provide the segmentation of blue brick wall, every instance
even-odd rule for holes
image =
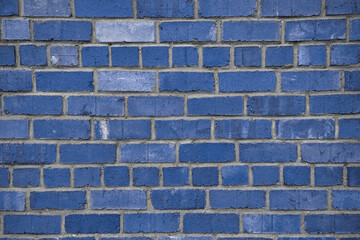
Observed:
[[[359,240],[360,222],[360,0],[0,0],[0,240],[279,240]]]

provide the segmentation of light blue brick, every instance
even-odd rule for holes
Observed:
[[[110,120],[106,121],[95,121],[95,139],[101,139],[105,140],[110,139],[149,139],[151,135],[150,131],[150,120]]]
[[[50,50],[50,59],[52,64],[58,66],[76,66],[79,64],[78,55],[78,51],[77,47],[69,46],[52,46]]]
[[[2,22],[3,32],[3,36],[4,40],[30,40],[30,31],[29,22],[28,20],[12,19],[3,19]]]
[[[326,61],[326,49],[325,45],[313,45],[311,46],[299,46],[298,59],[298,64],[302,66],[306,66],[310,65],[315,66],[321,65],[325,65]]]
[[[279,139],[330,139],[335,137],[335,124],[334,120],[330,119],[304,119],[300,120],[290,119],[283,120],[276,120],[276,133]]]
[[[66,17],[70,17],[71,13],[70,8],[70,0],[24,0],[24,15],[27,16],[47,16]]]
[[[96,22],[96,39],[100,42],[155,42],[155,23],[147,21],[142,21],[140,22]],[[111,29],[111,31],[108,30]]]
[[[210,120],[158,120],[155,122],[156,134],[156,139],[183,139],[190,138],[188,139],[205,138],[210,138]]]
[[[297,17],[304,16],[316,16],[320,14],[321,10],[321,0],[262,0],[261,4],[262,6],[261,16],[266,17],[292,17],[299,16]]]
[[[222,139],[222,138],[229,139],[249,139],[254,138],[252,139],[263,138],[271,138],[271,120],[215,120],[215,137]]]
[[[1,191],[0,194],[0,211],[25,211],[25,192],[17,192]]]
[[[349,65],[358,64],[359,62],[359,53],[360,49],[359,45],[355,44],[349,44],[347,45],[335,45],[331,46],[331,60],[330,58],[331,65]]]
[[[91,191],[91,209],[129,209],[135,210],[146,209],[146,192],[138,190],[97,190],[95,191]]]
[[[145,162],[143,163],[150,162],[175,162],[175,146],[171,144],[126,144],[120,146],[120,162]]]
[[[98,91],[105,91],[136,92],[151,92],[155,86],[155,72],[118,72],[100,71],[98,74]]]

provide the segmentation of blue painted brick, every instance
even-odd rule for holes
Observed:
[[[34,40],[36,41],[40,40],[49,41],[55,40],[56,41],[90,41],[91,37],[92,30],[91,23],[87,21],[43,21],[41,22],[34,22]]]
[[[360,119],[340,119],[339,122],[339,137],[342,138],[360,138]]]
[[[204,47],[203,50],[203,65],[206,67],[217,67],[228,66],[230,62],[230,48],[228,47]]]
[[[255,0],[247,0],[243,1],[231,0],[199,0],[199,17],[225,17],[248,16],[254,16],[256,9],[257,4]]]
[[[182,162],[204,163],[213,162],[230,162],[235,160],[235,149],[234,144],[230,143],[191,143],[187,144],[181,144],[179,150],[179,161]]]
[[[160,91],[178,91],[182,92],[197,91],[201,91],[210,92],[214,91],[215,87],[215,82],[213,73],[207,72],[160,72],[159,75],[159,87]]]
[[[240,185],[247,185],[249,182],[248,166],[243,166],[239,165],[241,166],[223,166],[221,169],[222,180],[222,184],[227,186]]]
[[[183,97],[171,96],[153,96],[147,97],[139,96],[129,97],[128,100],[129,115],[132,116],[180,116],[184,114],[184,101]]]
[[[50,164],[56,162],[56,145],[52,144],[14,144],[4,143],[0,145],[0,163],[3,164]]]
[[[175,162],[175,146],[172,144],[125,144],[120,146],[120,162],[144,162],[142,163],[157,162],[159,163],[164,162]]]
[[[55,215],[5,215],[4,218],[4,234],[61,234],[61,216]]]
[[[321,0],[314,0],[316,1],[310,0],[263,0],[261,3],[262,7],[261,16],[266,17],[277,17],[306,16],[316,16],[320,14],[321,10]]]
[[[68,115],[79,115],[102,116],[124,116],[124,97],[104,97],[82,96],[70,96],[68,99]]]
[[[34,120],[33,125],[34,137],[38,139],[90,139],[90,121],[86,120]]]
[[[151,201],[154,208],[160,210],[167,210],[174,209],[178,210],[187,209],[204,209],[206,202],[205,198],[206,196],[205,190],[197,189],[164,189],[160,190],[151,190]]]
[[[343,168],[341,167],[323,167],[319,166],[321,167],[315,167],[315,186],[328,186],[341,185],[343,181],[342,182],[343,176]]]
[[[284,184],[287,185],[291,185],[300,186],[309,185],[310,183],[310,168],[307,166],[285,166],[283,170]]]
[[[27,16],[50,16],[65,17],[69,17],[71,16],[70,5],[70,0],[24,0],[24,15]]]
[[[278,215],[260,214],[252,215],[244,214],[243,217],[243,227],[245,233],[300,233],[301,223],[301,215]]]
[[[101,237],[98,239],[103,240],[154,240],[154,238],[148,237]]]
[[[30,192],[30,205],[31,209],[84,209],[86,202],[85,191],[49,191],[45,192]]]
[[[215,115],[213,116],[222,115],[243,115],[243,97],[239,96],[234,97],[213,97],[193,98],[189,98],[187,103],[188,105],[188,114],[191,115],[210,115],[208,116]]]
[[[326,61],[326,49],[325,45],[314,45],[310,46],[299,46],[298,59],[298,64],[301,66],[306,66],[313,65],[311,66],[325,65]]]
[[[271,190],[270,193],[270,210],[325,210],[327,205],[327,191],[323,190],[317,191],[319,190]]]
[[[0,66],[11,66],[15,65],[15,47],[13,46],[0,46]]]
[[[183,139],[190,138],[188,139],[206,138],[210,138],[210,132],[211,124],[210,120],[207,120],[159,120],[155,121],[156,137],[158,139]]]
[[[286,28],[285,37],[286,41],[297,41],[320,40],[336,40],[345,39],[346,35],[346,19],[328,19],[326,20],[311,20],[291,21],[286,23]]]
[[[75,163],[111,163],[115,162],[116,156],[115,157],[116,147],[114,144],[64,144],[60,146],[60,162],[64,164]]]
[[[8,114],[17,115],[15,114],[34,115],[61,115],[63,111],[62,106],[62,96],[22,96],[16,95],[18,96],[12,96],[4,97],[4,112]]]
[[[296,144],[286,143],[245,143],[243,144],[239,144],[240,158],[240,162],[295,162],[297,158],[297,148]]]
[[[38,91],[91,91],[94,89],[93,82],[93,72],[62,72],[58,71],[56,72],[36,72],[36,87]]]
[[[135,22],[116,22],[110,21],[112,22],[96,22],[96,38],[98,42],[155,42],[155,23],[147,21]],[[111,29],[111,31],[108,30]]]
[[[78,51],[77,47],[73,46],[52,46],[50,50],[50,59],[52,64],[56,66],[78,66],[79,62],[78,57]]]
[[[193,185],[196,186],[214,186],[218,185],[218,168],[216,167],[204,167],[200,168],[193,168],[192,171],[192,175]]]
[[[95,138],[104,140],[109,139],[149,139],[151,134],[150,125],[150,120],[110,120],[108,121],[95,121]]]
[[[219,88],[220,92],[247,92],[268,91],[274,91],[276,87],[276,83],[277,81],[275,73],[271,71],[258,71],[256,72],[227,72],[219,73]]]
[[[30,187],[28,186],[36,187],[40,185],[40,169],[34,168],[18,168],[13,170],[13,185],[17,187]]]
[[[247,208],[251,209],[256,208],[264,208],[266,204],[265,199],[265,191],[259,190],[210,190],[210,196],[209,194],[210,204],[211,208],[216,209],[226,209],[230,208],[234,209],[241,208]]]
[[[205,41],[216,41],[216,35],[217,31],[215,22],[206,21],[196,22],[184,21],[182,22],[164,22],[159,25],[160,37],[160,42],[177,42],[198,41],[200,42]]]
[[[5,167],[0,167],[0,187],[9,187],[10,177],[9,169]]]
[[[87,187],[85,186],[94,187],[99,187],[101,184],[100,176],[101,174],[101,169],[97,167],[86,167],[82,168],[75,168],[74,171],[74,177],[75,187]]]
[[[360,208],[360,191],[340,190],[333,190],[332,193],[332,207],[337,209],[346,210],[359,210]]]
[[[212,236],[176,236],[175,238],[178,240],[211,240],[213,239]],[[158,237],[159,240],[170,240],[175,237],[171,236],[168,236],[170,237]]]
[[[331,215],[319,214],[317,215],[309,215],[305,216],[305,231],[311,234],[322,233],[360,233],[360,215],[356,214],[343,214]]]
[[[279,167],[277,166],[254,166],[252,167],[253,179],[253,185],[258,186],[274,185],[279,183]]]
[[[109,52],[108,47],[97,47],[93,46],[95,47],[83,47],[81,51],[82,55],[82,62],[83,66],[108,66],[109,64]]]
[[[6,40],[30,40],[30,31],[29,22],[28,20],[16,19],[4,19],[2,20],[3,34],[3,39]]]
[[[280,66],[289,65],[293,63],[293,47],[289,46],[285,46],[283,47],[268,47],[266,50],[266,61],[265,65],[268,66]]]
[[[184,233],[239,233],[239,218],[238,214],[230,213],[223,214],[219,213],[214,214],[200,213],[186,213],[184,216],[184,230],[183,228]]]
[[[49,188],[66,187],[70,187],[70,169],[68,168],[44,168],[43,171],[43,177],[45,186]]]
[[[19,47],[20,59],[20,63],[21,65],[30,66],[46,66],[47,64],[46,46],[44,45],[37,46],[35,45],[23,45]]]
[[[360,76],[360,71],[346,71],[344,72],[345,80],[345,85],[344,87],[345,91],[360,91],[360,80],[359,82]]]
[[[348,186],[351,187],[359,187],[360,185],[360,167],[347,167],[347,178]]]
[[[155,167],[135,167],[137,168],[133,168],[133,185],[136,186],[158,186],[159,184],[159,169]]]
[[[163,168],[163,178],[164,186],[180,186],[189,185],[189,169],[186,167],[170,167],[166,168]]]
[[[138,190],[98,190],[96,191],[91,191],[91,208],[94,209],[146,209],[146,192]]]
[[[254,96],[248,97],[247,106],[249,115],[274,115],[272,116],[281,115],[301,115],[305,113],[305,97],[301,96]]]
[[[31,71],[21,70],[0,70],[0,91],[8,92],[17,91],[27,92],[32,90],[32,76]]]
[[[360,40],[360,19],[355,19],[350,22],[350,40]]]
[[[78,214],[74,214],[65,216],[65,229],[67,233],[82,233],[80,234],[89,233],[119,233],[120,229],[120,214],[86,214],[82,215]]]
[[[142,56],[143,66],[146,67],[164,67],[169,66],[169,48],[167,47],[143,47],[142,50]]]
[[[194,47],[175,47],[171,50],[173,51],[172,54],[173,60],[172,58],[173,64],[173,66],[178,67],[184,67],[197,66],[198,64],[198,52],[196,48]]]
[[[144,18],[148,17],[155,18],[189,18],[193,17],[193,12],[194,4],[193,0],[137,0],[137,13],[139,18]]]
[[[115,66],[131,67],[135,67],[139,65],[139,48],[137,47],[112,47],[111,49],[112,61],[112,65]]]
[[[280,41],[280,35],[281,23],[278,21],[227,21],[223,22],[223,26],[222,39],[225,41]]]
[[[236,66],[253,67],[257,67],[261,66],[261,47],[239,47],[235,48],[235,64]]]
[[[267,138],[271,138],[271,120],[241,120],[235,119],[233,120],[215,120],[215,138],[226,139],[238,139]]]
[[[9,16],[18,15],[18,1],[16,0],[1,0],[0,3],[0,16]]]
[[[299,120],[293,119],[285,119],[281,120],[276,120],[276,133],[279,139],[321,139],[334,138],[335,134],[335,124],[334,120],[330,119],[303,119]]]
[[[104,182],[106,186],[111,187],[125,186],[129,186],[130,181],[129,168],[126,166],[108,166],[104,167]]]
[[[95,18],[99,17],[124,18],[131,17],[133,16],[132,7],[132,0],[75,0],[75,17],[90,17]]]
[[[352,14],[360,14],[360,11],[359,0],[327,0],[326,3],[326,14],[329,15],[333,15]]]
[[[0,194],[0,210],[3,211],[24,211],[25,209],[25,192],[15,192],[5,191],[1,191]]]
[[[347,45],[335,45],[331,46],[331,57],[330,62],[331,60],[331,65],[351,65],[359,63],[359,52],[360,50],[359,45],[353,44],[349,44]]]
[[[327,114],[331,113],[336,114],[341,114],[360,113],[360,94],[356,95],[330,95],[314,96],[310,96],[310,114]]]
[[[334,240],[337,238],[333,237],[279,237],[276,239],[281,240]]]
[[[303,162],[314,163],[360,163],[360,144],[358,143],[310,143],[301,145],[302,159]]]
[[[0,120],[0,138],[12,138],[16,139],[21,138],[28,138],[29,136],[29,124],[28,120]]]
[[[179,213],[137,213],[133,214],[124,214],[124,233],[151,233],[153,232],[158,233],[162,233],[179,232],[179,225],[180,217]]]

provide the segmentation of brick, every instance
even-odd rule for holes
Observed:
[[[96,38],[98,42],[155,42],[155,23],[148,21],[142,21],[140,22],[96,22]],[[108,30],[111,29],[111,31]]]
[[[210,240],[214,239],[210,236],[175,236],[177,237],[173,236],[168,236],[170,237],[158,237],[159,240],[170,240],[174,238],[176,238],[178,240]]]
[[[323,190],[319,191],[315,190],[271,190],[270,193],[270,210],[325,210],[327,205],[327,191]]]
[[[332,207],[337,209],[344,210],[359,210],[360,208],[360,191],[339,190],[338,190],[333,190],[332,193]]]
[[[172,58],[173,64],[173,66],[178,67],[186,67],[197,66],[198,64],[198,58],[199,58],[198,54],[198,50],[194,47],[175,47],[171,50],[173,51],[172,54],[173,60]]]
[[[184,101],[183,97],[171,96],[150,96],[146,97],[140,96],[128,97],[128,110],[130,116],[180,116],[184,114]]]
[[[342,138],[360,138],[360,119],[340,119],[339,122],[339,137]]]
[[[357,0],[347,0],[349,1],[343,0],[327,0],[326,5],[326,14],[329,15],[333,15],[352,14],[360,14],[360,10],[359,1]]]
[[[359,52],[360,50],[359,45],[353,44],[349,44],[347,45],[335,45],[331,46],[331,60],[330,58],[331,65],[349,65],[358,64],[359,62]],[[360,14],[360,9],[359,12]]]
[[[205,190],[197,189],[163,189],[159,190],[151,190],[151,201],[154,209],[163,210],[169,210],[174,209],[178,210],[189,209],[204,209],[206,202],[205,198],[206,196]]]
[[[50,49],[50,59],[52,64],[56,66],[78,66],[79,64],[78,50],[77,47],[69,46],[52,46]]]
[[[103,240],[154,240],[154,238],[148,237],[101,237],[98,239]]]
[[[189,185],[189,169],[186,167],[164,167],[163,170],[163,180],[164,186],[182,186]]]
[[[25,209],[25,192],[18,192],[12,191],[14,192],[6,191],[1,191],[0,194],[0,210],[3,211],[24,211]]]
[[[252,167],[253,179],[253,185],[256,186],[261,186],[274,185],[279,183],[280,176],[279,175],[279,167],[277,166],[254,166]]]
[[[247,208],[251,209],[258,208],[264,208],[266,203],[265,202],[265,191],[257,190],[210,190],[209,199],[210,197],[210,204],[211,208],[216,209],[227,209],[232,208],[230,209]]]
[[[136,213],[134,214],[124,214],[124,233],[151,233],[153,232],[158,233],[164,233],[179,232],[179,225],[180,217],[179,213]]]
[[[8,168],[4,167],[0,167],[0,187],[9,187],[10,177],[10,173]]]
[[[343,181],[343,168],[341,167],[323,167],[319,166],[321,167],[315,167],[315,186],[330,186],[341,185]]]
[[[203,168],[197,167],[199,168],[193,168],[192,170],[192,174],[193,186],[214,186],[218,185],[218,168],[216,167],[201,167]]]
[[[225,214],[218,213],[214,214],[200,213],[185,213],[184,218],[184,230],[183,228],[184,233],[239,233],[239,218],[238,214],[230,213],[223,213]]]
[[[219,88],[220,92],[248,92],[269,91],[275,91],[276,85],[277,80],[274,72],[270,71],[259,71],[255,72],[225,72],[219,73]]]
[[[283,116],[288,115],[301,115],[305,113],[305,97],[301,96],[297,96],[291,95],[293,96],[256,96],[248,97],[247,103],[248,115],[266,115],[275,116],[279,115]]]
[[[243,115],[243,97],[239,96],[233,97],[213,97],[193,98],[189,98],[187,103],[188,105],[188,115],[201,115],[216,116],[223,115],[227,116],[236,115]]]
[[[240,139],[271,138],[271,121],[267,120],[237,120],[215,120],[215,137],[221,139]]]
[[[359,187],[360,185],[360,167],[347,167],[347,178],[348,186],[351,187]]]
[[[249,182],[248,166],[242,165],[236,166],[224,166],[221,168],[222,184],[226,186],[241,185],[247,185]]]
[[[62,72],[58,71],[56,72],[36,72],[36,87],[38,91],[94,91],[93,80],[93,72]]]
[[[193,0],[137,0],[137,10],[138,18],[144,18],[148,17],[153,18],[189,18],[193,17],[193,12],[194,4]]]
[[[0,138],[19,139],[24,139],[29,137],[29,124],[28,120],[0,120]]]
[[[5,215],[3,223],[4,223],[4,234],[61,234],[61,216],[55,215]]]
[[[66,187],[70,187],[70,169],[68,168],[44,168],[43,171],[43,180],[46,187],[51,188]]]
[[[309,185],[310,183],[310,168],[307,166],[285,166],[283,170],[284,184],[287,185],[291,185],[300,186]]]
[[[132,7],[132,0],[75,0],[75,16],[78,17],[104,18],[109,18],[107,17],[116,18],[125,18],[133,16]]]
[[[337,238],[333,237],[278,237],[278,240],[334,240]]]
[[[90,121],[84,120],[34,120],[33,125],[34,137],[38,139],[90,139]]]
[[[120,229],[120,214],[82,214],[84,215],[78,214],[74,214],[65,216],[65,229],[67,233],[79,233],[83,234],[98,233],[119,233]]]
[[[36,187],[40,185],[40,170],[36,168],[18,168],[13,170],[13,185],[17,187]]]
[[[167,47],[142,47],[142,56],[143,66],[146,67],[164,67],[169,66],[169,48]]]
[[[33,45],[23,45],[19,47],[20,59],[20,63],[21,65],[30,66],[45,66],[47,65],[47,61],[46,46],[44,45],[39,46]]]
[[[280,41],[280,35],[281,23],[278,21],[224,21],[223,24],[223,28],[222,37],[223,41],[260,41],[258,42],[265,41]]]
[[[13,96],[4,97],[4,113],[14,115],[20,114],[25,115],[61,115],[63,110],[62,109],[62,96],[21,96],[17,95]]]
[[[291,119],[285,119],[281,120],[276,120],[276,134],[279,139],[323,139],[334,138],[335,134],[335,124],[334,120],[330,119],[303,119],[299,120]]]
[[[91,66],[108,66],[109,64],[109,51],[108,47],[98,47],[92,46],[94,47],[83,47],[81,51],[82,55],[82,63],[84,67]]]
[[[104,167],[104,182],[106,186],[112,187],[125,186],[129,186],[130,181],[129,168],[126,166],[108,166]]]
[[[91,191],[91,208],[94,209],[146,209],[146,192],[138,190],[98,190],[96,191]]]
[[[124,97],[105,97],[83,96],[70,96],[68,99],[68,115],[78,115],[101,116],[124,116]]]
[[[136,186],[159,186],[159,169],[155,167],[135,167],[137,168],[133,168],[133,185]]]
[[[105,139],[103,140],[110,139],[150,139],[151,132],[150,125],[150,120],[110,120],[106,121],[95,121],[95,139]]]
[[[135,67],[139,65],[139,48],[137,47],[112,47],[111,49],[112,61],[112,65],[115,66],[131,67]]]
[[[235,160],[235,149],[233,144],[229,143],[198,143],[192,144],[181,144],[179,150],[179,161],[182,162],[205,163],[212,162],[230,162]]]
[[[18,15],[18,1],[16,0],[3,0],[1,1],[0,2],[0,16],[9,16]]]
[[[84,209],[86,204],[85,191],[63,191],[59,192],[53,191],[49,191],[45,192],[30,192],[30,205],[31,209]]]
[[[90,41],[91,37],[92,30],[91,23],[87,21],[34,21],[34,40],[37,41],[79,41]]]
[[[160,91],[174,91],[185,92],[198,91],[213,92],[215,89],[215,82],[213,73],[207,72],[159,72],[159,87]]]
[[[321,40],[338,40],[345,39],[346,31],[346,23],[345,19],[328,19],[324,20],[309,20],[291,21],[286,23],[286,28],[285,37],[286,41],[298,41]]]
[[[74,177],[75,187],[99,187],[101,184],[101,169],[97,167],[85,167],[83,168],[75,168],[74,171]]]
[[[230,62],[230,48],[228,47],[204,47],[203,50],[203,65],[206,67],[219,67],[228,66]]]
[[[266,50],[266,61],[265,65],[268,66],[282,66],[289,65],[293,63],[293,47],[289,46],[285,46],[283,47],[268,47]]]
[[[50,164],[56,162],[56,145],[52,144],[18,144],[2,143],[0,146],[0,163],[3,164]]]
[[[250,215],[246,213],[243,217],[243,227],[245,233],[300,233],[301,219],[300,215],[281,215],[259,214]]]
[[[111,163],[115,162],[116,156],[115,157],[116,147],[114,144],[64,144],[60,146],[60,162],[64,164],[77,163]]]
[[[315,114],[341,114],[360,113],[360,95],[322,95],[320,96],[310,96],[310,113]]]
[[[325,45],[311,45],[309,46],[299,46],[298,59],[298,64],[301,66],[307,66],[311,65],[314,66],[318,66],[325,65],[326,61],[326,49]]]
[[[296,144],[286,143],[243,143],[239,144],[240,158],[240,162],[295,162],[297,158],[297,149]]]
[[[183,21],[181,22],[166,22],[160,23],[159,27],[160,35],[160,42],[186,42],[191,41],[202,42],[207,41],[211,42],[212,41],[216,41],[216,34],[217,32],[215,22],[207,21],[196,22],[194,21]]]
[[[253,67],[257,67],[261,66],[261,47],[238,47],[236,48],[235,49],[235,58],[234,56],[236,66]]]
[[[27,16],[48,16],[65,17],[69,17],[71,16],[70,5],[70,1],[68,0],[24,0],[24,15]]]
[[[11,66],[15,65],[15,47],[13,46],[0,46],[0,66]]]
[[[211,133],[210,132],[211,124],[210,120],[204,120],[159,120],[155,121],[156,137],[158,139],[199,139],[210,138]]]
[[[199,17],[225,17],[248,16],[254,16],[256,9],[257,4],[255,0],[246,0],[240,2],[236,0],[199,0]]]
[[[321,9],[321,0],[314,0],[316,1],[308,0],[278,0],[280,1],[272,0],[264,0],[261,2],[262,6],[261,16],[266,17],[285,17],[312,16],[316,16],[320,15]]]
[[[360,19],[355,19],[350,22],[350,40],[360,40],[360,29],[359,31],[360,23]]]
[[[345,81],[345,85],[344,87],[345,91],[360,91],[360,80],[359,82],[360,76],[360,71],[345,71],[344,73]]]
[[[356,163],[360,162],[360,144],[356,143],[310,143],[301,145],[302,159],[303,162],[314,163]]]
[[[360,233],[360,215],[354,214],[344,214],[330,215],[320,214],[318,215],[305,215],[305,231],[311,234],[320,233]]]
[[[3,34],[3,39],[6,40],[30,40],[30,29],[29,22],[28,20],[16,19],[4,19],[2,20]]]
[[[158,163],[165,162],[175,162],[175,146],[172,144],[125,144],[120,146],[120,162],[133,162],[137,163],[141,162],[145,163],[158,162]]]

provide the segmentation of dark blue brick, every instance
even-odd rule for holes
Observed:
[[[303,162],[314,163],[360,163],[360,144],[358,143],[310,143],[301,145],[302,159]]]
[[[360,95],[324,95],[320,96],[310,96],[310,114],[327,114],[331,113],[336,114],[341,114],[360,113]]]
[[[61,216],[53,215],[13,215],[5,215],[4,218],[4,234],[61,234]]]
[[[216,209],[226,209],[230,208],[234,209],[241,208],[247,208],[251,209],[256,208],[264,208],[266,204],[265,199],[265,191],[257,190],[210,190],[210,204],[211,208]]]
[[[360,167],[347,167],[347,176],[348,186],[351,187],[359,187],[360,185]]]
[[[279,183],[279,167],[277,166],[254,166],[252,167],[253,179],[253,185],[257,186],[274,185]]]
[[[30,192],[30,205],[31,209],[84,209],[86,202],[85,191],[49,191],[45,192]]]
[[[51,41],[55,40],[56,41],[90,41],[91,37],[92,31],[91,23],[87,21],[45,21],[41,22],[34,22],[34,41],[40,40]]]
[[[159,87],[160,91],[178,91],[182,92],[195,91],[201,91],[210,92],[214,91],[215,87],[215,82],[213,73],[205,72],[160,72],[159,75]]]
[[[98,139],[149,139],[151,134],[150,131],[150,120],[111,120],[107,121],[95,121],[95,138]]]
[[[186,213],[184,216],[184,230],[183,228],[184,233],[239,233],[239,218],[238,214],[230,213],[223,214],[217,213],[218,214],[196,213]]]
[[[322,233],[360,233],[360,215],[356,214],[344,214],[330,215],[321,214],[317,215],[305,215],[305,231],[311,234]]]
[[[177,42],[198,41],[216,41],[216,34],[217,32],[215,22],[206,21],[196,22],[184,21],[182,22],[164,22],[159,25],[160,37],[160,42]]]
[[[307,166],[285,166],[283,170],[284,184],[287,185],[291,185],[300,186],[309,185],[310,183],[310,168]]]
[[[327,167],[323,166],[325,167],[315,167],[315,186],[328,186],[341,185],[343,181],[342,182],[343,176],[343,168],[341,167]]]
[[[0,70],[0,91],[8,92],[9,91],[18,91],[27,92],[32,90],[32,75],[31,71],[21,70]]]
[[[143,47],[142,50],[142,56],[143,66],[146,67],[165,67],[169,65],[169,48],[167,47]]]
[[[156,136],[157,139],[183,139],[190,138],[188,139],[205,138],[210,138],[210,132],[211,124],[210,120],[158,120],[155,122]]]
[[[10,177],[9,169],[5,167],[0,167],[0,187],[9,187]]]
[[[3,39],[6,40],[30,40],[30,31],[29,22],[28,20],[16,19],[10,19],[8,20],[4,19],[3,21],[2,19],[3,33]]]
[[[350,40],[360,40],[360,19],[355,19],[350,22]]]
[[[120,162],[141,162],[145,163],[154,162],[175,162],[175,146],[172,144],[125,144],[120,146]]]
[[[271,138],[271,120],[241,120],[236,119],[234,120],[215,120],[215,137],[222,139],[240,139]]]
[[[271,238],[253,237],[231,237],[221,238],[223,237],[219,238],[219,237],[216,239],[221,240],[271,240]],[[336,239],[332,239],[330,240],[334,240]],[[296,240],[295,238],[294,240]]]
[[[325,45],[314,45],[310,46],[299,46],[298,59],[298,63],[300,66],[304,66],[313,65],[311,66],[325,65],[326,61],[326,49]]]
[[[277,21],[228,21],[223,23],[223,27],[222,38],[225,41],[280,41],[280,35],[281,23]]]
[[[82,215],[78,214],[71,215],[67,215],[65,218],[65,229],[67,233],[79,233],[83,234],[96,233],[119,233],[120,229],[120,214],[86,214]]]
[[[323,190],[319,191],[315,190],[271,190],[270,193],[270,210],[325,210],[327,205],[327,191]]]
[[[242,1],[234,0],[199,0],[199,17],[223,17],[250,16],[254,16],[256,9],[257,4],[255,0],[246,0]]]
[[[340,119],[339,122],[339,137],[342,138],[360,138],[360,119]]]
[[[112,60],[112,65],[115,66],[131,67],[135,67],[139,65],[139,48],[137,47],[113,47],[111,48]]]
[[[133,214],[124,214],[124,233],[162,233],[179,232],[179,225],[180,217],[179,213],[137,213]]]
[[[279,237],[276,239],[281,240],[336,240],[336,238],[334,237]]]
[[[243,144],[239,144],[240,158],[240,162],[295,162],[297,158],[297,148],[296,144],[286,143],[245,143]]]
[[[40,185],[40,169],[34,168],[19,168],[13,170],[13,185],[17,187],[30,187],[28,186],[36,187]]]
[[[205,167],[201,168],[193,168],[192,171],[192,175],[193,185],[196,186],[214,186],[218,185],[218,168],[216,167]]]
[[[181,144],[179,151],[179,161],[182,162],[204,163],[213,162],[230,162],[235,160],[235,149],[234,144],[230,143],[191,143],[187,144]]]
[[[135,167],[137,168],[133,168],[133,185],[136,186],[158,186],[159,184],[159,169],[155,167]]]
[[[70,0],[24,0],[24,15],[27,16],[50,16],[65,17],[69,17],[71,16],[70,5]]]
[[[106,186],[111,187],[125,186],[129,186],[130,181],[129,168],[126,166],[108,166],[104,167],[104,182]]]
[[[359,45],[354,44],[350,44],[348,45],[335,45],[331,46],[331,57],[330,62],[331,60],[331,65],[351,65],[359,63],[359,52],[360,50]]]
[[[154,96],[147,97],[139,96],[129,97],[128,100],[129,115],[132,116],[180,116],[184,114],[184,101],[183,97],[169,96]]]
[[[289,46],[284,46],[286,47],[268,47],[266,50],[266,61],[265,65],[268,66],[281,66],[288,65],[293,63],[293,47]]]
[[[78,48],[75,46],[52,46],[50,50],[50,59],[52,64],[56,66],[77,66],[79,65]]]
[[[38,91],[91,91],[94,89],[93,82],[93,72],[36,72],[36,87]]]
[[[238,66],[253,67],[257,67],[261,66],[261,47],[239,47],[235,48],[235,65]]]
[[[170,167],[166,168],[163,168],[163,178],[164,186],[180,186],[189,185],[189,169],[186,167]]]
[[[12,138],[16,139],[21,138],[28,138],[29,136],[29,124],[28,120],[0,120],[0,138]]]
[[[24,211],[25,209],[25,192],[15,192],[5,191],[1,191],[0,194],[0,211]]]
[[[95,18],[99,17],[124,18],[133,16],[132,7],[132,0],[75,0],[75,17],[90,17]]]
[[[174,209],[178,210],[187,209],[204,209],[206,202],[205,198],[206,196],[205,190],[197,189],[165,189],[161,190],[155,190],[151,191],[151,201],[154,209],[163,210],[167,210]]]
[[[173,66],[178,67],[193,66],[197,66],[198,64],[198,52],[196,48],[194,47],[174,47],[172,51],[173,62]]]
[[[101,169],[97,167],[86,167],[84,168],[75,168],[74,171],[74,177],[75,187],[87,187],[85,186],[94,187],[98,187],[101,185],[101,181],[100,177],[101,173]]]
[[[228,66],[230,62],[230,48],[228,47],[204,47],[203,50],[203,65],[206,67],[217,67]]]
[[[108,47],[83,47],[81,51],[82,55],[82,60],[83,66],[108,66],[109,64],[109,52]]]
[[[334,138],[335,134],[335,124],[334,120],[330,119],[303,119],[299,120],[293,119],[286,119],[282,120],[276,120],[276,133],[279,139],[315,139]]]
[[[194,4],[193,0],[137,0],[138,18],[144,18],[148,17],[155,18],[189,18],[193,17],[193,12]]]
[[[97,191],[91,191],[91,208],[94,209],[146,209],[146,191],[132,190],[99,190]]]
[[[234,97],[213,97],[193,98],[189,98],[187,103],[188,105],[188,114],[191,115],[229,115],[243,115],[243,97],[239,96]]]
[[[281,115],[302,115],[305,111],[305,97],[301,96],[253,96],[248,98],[247,105],[249,115],[274,115],[272,116]]]
[[[245,233],[300,233],[301,229],[301,215],[276,215],[260,214],[252,215],[244,214],[243,217],[243,227]]]
[[[333,190],[332,193],[332,207],[337,209],[346,210],[359,210],[360,208],[360,191],[338,190]]]
[[[248,166],[243,166],[239,165],[241,166],[223,166],[221,169],[222,180],[222,184],[227,186],[240,185],[247,185],[249,182]]]
[[[219,88],[220,92],[237,92],[270,91],[274,91],[276,87],[277,80],[274,72],[270,71],[261,71],[256,72],[227,72],[219,73]]]
[[[9,96],[4,98],[4,112],[8,114],[15,114],[36,115],[61,115],[63,110],[62,107],[62,96]]]
[[[359,0],[327,0],[326,3],[326,14],[329,15],[333,15],[352,14],[360,14],[360,9]]]
[[[46,46],[44,45],[39,46],[31,45],[23,45],[19,47],[20,57],[20,63],[21,65],[30,66],[43,66],[47,65],[47,63]]]
[[[111,163],[115,162],[116,156],[115,158],[116,146],[113,144],[65,144],[60,146],[60,162],[64,164],[75,163]]]
[[[9,16],[18,15],[18,1],[16,0],[0,0],[0,16]]]
[[[310,0],[262,0],[261,4],[262,6],[261,16],[266,17],[277,17],[282,16],[280,17],[302,16],[316,16],[320,14],[321,10],[321,0],[314,0],[316,1]]]
[[[45,186],[49,188],[66,187],[70,187],[70,169],[68,168],[44,168],[43,171],[43,177]]]
[[[0,145],[0,163],[3,164],[50,164],[56,162],[56,145],[52,144],[14,144],[4,143]]]
[[[15,65],[15,47],[13,46],[0,46],[0,66],[11,66]]]
[[[90,121],[86,120],[34,120],[33,125],[34,137],[40,139],[90,139]]]
[[[82,96],[70,96],[68,100],[68,115],[79,115],[102,116],[120,116],[124,115],[124,97],[104,97]]]
[[[344,87],[345,91],[360,91],[360,71],[346,71],[344,72],[345,80],[345,85]]]

